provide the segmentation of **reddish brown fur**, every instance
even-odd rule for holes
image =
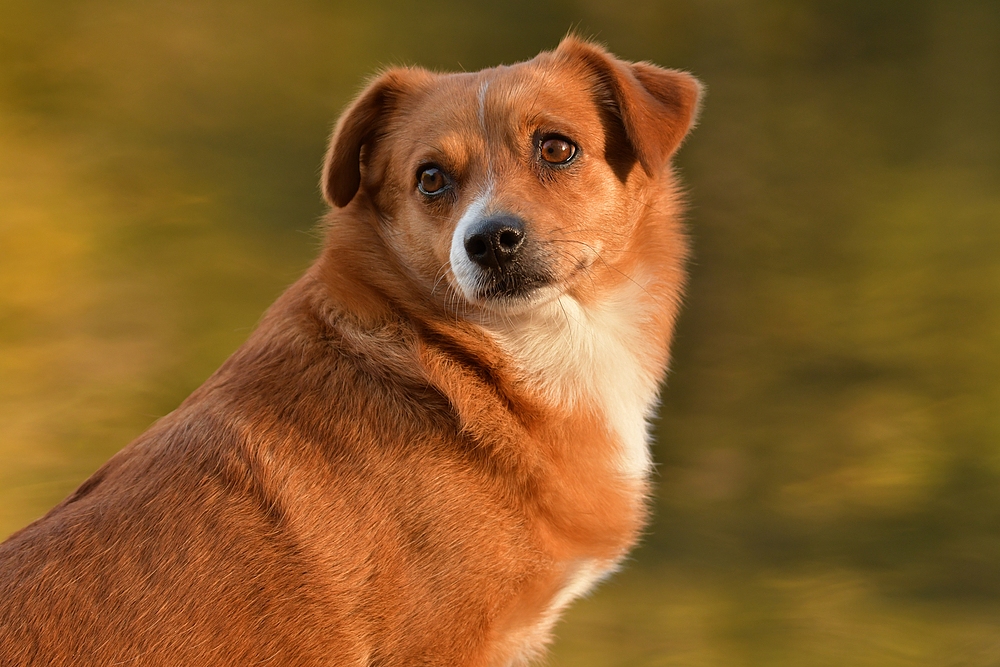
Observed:
[[[468,74],[438,75],[416,69],[394,69],[377,78],[340,119],[322,180],[332,209],[326,246],[318,262],[274,304],[250,339],[192,396],[106,464],[58,507],[0,545],[0,665],[504,665],[529,660],[547,639],[553,600],[585,562],[610,568],[634,544],[644,519],[645,480],[624,476],[615,468],[620,444],[606,407],[584,391],[555,395],[482,323],[491,306],[464,301],[447,266],[451,236],[460,215],[491,181],[495,206],[527,218],[560,290],[584,309],[596,308],[643,275],[637,363],[654,381],[663,374],[683,277],[685,246],[677,221],[678,205],[668,160],[694,121],[699,86],[688,74],[616,60],[598,47],[569,37],[556,50],[521,64]],[[531,133],[539,127],[573,137],[584,150],[576,171],[551,175],[532,162]],[[459,182],[451,200],[429,203],[414,190],[413,175],[428,154]]]

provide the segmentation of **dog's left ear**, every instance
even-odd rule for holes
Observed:
[[[331,206],[344,207],[353,199],[361,185],[362,171],[362,160],[370,157],[372,148],[389,130],[391,115],[398,110],[404,99],[432,76],[428,71],[417,68],[393,68],[376,77],[350,105],[341,116],[333,133],[326,156],[321,181],[321,186],[324,197]]]
[[[666,164],[694,124],[697,117],[703,88],[695,77],[685,72],[662,68],[645,62],[633,63],[619,60],[595,44],[571,36],[564,39],[555,51],[555,55],[583,65],[592,81],[600,103],[622,124],[631,151],[649,176],[656,175]]]

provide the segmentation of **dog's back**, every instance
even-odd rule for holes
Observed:
[[[0,545],[0,643],[4,665],[142,664],[331,664],[415,664],[426,660],[428,648],[440,664],[463,664],[472,659],[486,625],[512,594],[505,583],[530,577],[540,563],[510,560],[510,554],[531,552],[501,483],[466,446],[446,398],[385,360],[410,354],[398,322],[386,321],[375,341],[346,322],[322,323],[312,318],[317,287],[308,276],[283,297],[248,343],[184,404],[117,455],[52,512]],[[378,345],[377,369],[364,356],[366,345]],[[484,608],[480,594],[492,599]]]

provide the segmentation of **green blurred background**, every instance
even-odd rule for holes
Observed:
[[[605,42],[622,57],[689,69],[705,80],[709,91],[701,124],[677,158],[691,196],[692,280],[658,428],[656,521],[624,571],[574,608],[558,629],[553,665],[872,665],[1000,665],[1000,3],[922,1],[552,0],[459,3],[175,0],[0,0],[0,536],[41,515],[152,421],[171,410],[242,342],[268,304],[308,265],[319,249],[317,173],[331,122],[369,74],[386,64],[417,63],[438,69],[470,69],[523,59],[552,46],[571,28]]]

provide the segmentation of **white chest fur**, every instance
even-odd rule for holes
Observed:
[[[573,406],[585,401],[600,410],[609,433],[617,442],[620,472],[628,478],[641,479],[647,474],[651,463],[648,447],[648,419],[655,405],[659,380],[659,369],[651,367],[650,356],[644,353],[651,343],[644,334],[645,313],[651,305],[641,286],[633,282],[628,282],[596,304],[585,306],[572,297],[564,295],[516,318],[507,319],[490,328],[497,340],[543,394],[543,398],[554,405]]]

